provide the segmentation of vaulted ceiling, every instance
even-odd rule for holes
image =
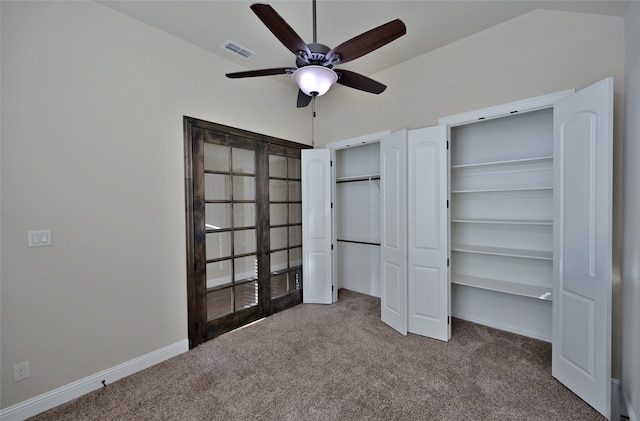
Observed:
[[[359,34],[396,18],[401,19],[406,25],[408,34],[365,56],[340,66],[365,75],[373,75],[381,71],[536,9],[543,9],[622,16],[629,1],[606,0],[602,1],[521,0],[501,1],[429,1],[423,0],[401,1],[373,1],[361,0],[351,1],[317,0],[317,42],[333,47]],[[221,73],[266,68],[295,66],[294,57],[271,33],[250,9],[251,1],[238,0],[228,1],[211,0],[207,1],[130,1],[99,1],[99,3],[198,46],[229,61]],[[283,1],[267,1],[308,44],[313,40],[312,1],[287,0]],[[256,52],[250,61],[236,56],[221,47],[228,39]],[[287,76],[269,76],[283,78]]]

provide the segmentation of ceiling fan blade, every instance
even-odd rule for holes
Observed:
[[[349,87],[371,93],[378,94],[382,93],[386,89],[386,85],[380,83],[374,80],[360,74],[351,71],[339,69],[334,69],[338,77],[337,83]]]
[[[345,63],[360,57],[383,46],[405,34],[406,34],[406,27],[401,20],[396,19],[387,23],[375,28],[344,42],[331,50],[326,55],[327,59],[331,60],[332,56],[339,55],[341,59],[336,63]]]
[[[308,56],[311,56],[311,52],[304,41],[301,38],[283,18],[269,5],[256,3],[250,6],[250,7],[259,18],[267,27],[280,41],[285,47],[295,54],[299,51],[303,51],[307,53]]]
[[[312,97],[307,95],[301,90],[299,90],[297,100],[297,108],[303,108],[307,106],[308,106],[312,99]]]
[[[271,68],[269,69],[265,69],[245,71],[240,72],[228,73],[225,75],[229,78],[241,78],[263,76],[267,76],[283,74],[291,74],[297,69],[293,68]]]

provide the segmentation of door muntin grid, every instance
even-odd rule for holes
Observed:
[[[301,199],[301,159],[269,154],[269,177],[270,249],[271,299],[278,298],[302,290],[302,253],[301,242],[302,222]]]
[[[255,306],[259,305],[256,212],[256,156],[254,150],[224,145],[204,143],[204,160],[206,279],[207,320],[210,321]]]

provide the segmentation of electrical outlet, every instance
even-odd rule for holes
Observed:
[[[29,361],[26,361],[21,363],[13,365],[13,374],[14,382],[17,382],[25,379],[30,377],[30,374]]]

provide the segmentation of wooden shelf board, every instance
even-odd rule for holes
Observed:
[[[481,224],[508,225],[531,225],[550,226],[554,225],[552,220],[517,219],[481,219],[461,218],[459,219],[452,219],[451,222],[456,223]]]
[[[553,161],[553,156],[546,156],[544,157],[526,158],[520,159],[486,162],[466,164],[451,165],[450,168],[455,170],[456,169],[466,169],[488,167],[493,167],[510,165],[525,164],[531,164],[549,162]]]
[[[550,301],[552,300],[552,288],[519,283],[508,281],[457,274],[451,274],[451,283],[461,285],[494,291]]]
[[[546,260],[553,260],[552,252],[548,251],[531,250],[485,246],[453,244],[452,243],[451,248],[452,251],[500,256],[533,259]]]
[[[492,193],[499,192],[497,193],[504,192],[522,192],[545,191],[551,191],[554,189],[551,187],[532,187],[530,188],[508,188],[486,189],[464,190],[452,190],[451,193],[453,194],[476,193]]]

